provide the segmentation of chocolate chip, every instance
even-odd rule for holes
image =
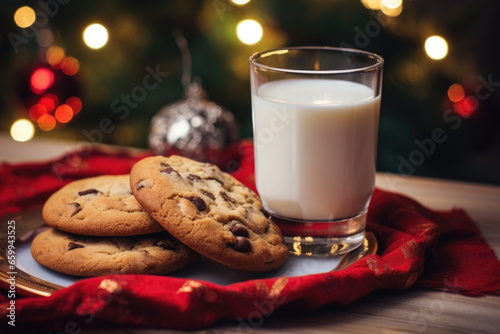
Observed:
[[[207,191],[203,190],[200,190],[202,194],[215,201],[215,196],[211,193]]]
[[[235,200],[227,195],[227,193],[221,191],[219,194],[223,199],[224,201],[232,203],[235,203]]]
[[[80,204],[75,202],[74,203],[70,203],[65,205],[63,211],[65,215],[71,217],[78,213],[78,212],[82,210],[82,208]]]
[[[230,228],[229,228],[232,234],[236,236],[239,236],[248,238],[249,234],[247,229],[243,224],[236,220],[234,220],[230,222]]]
[[[165,167],[165,168],[159,171],[162,173],[167,174],[171,174],[172,172],[176,172],[175,171],[172,167],[168,166],[169,167]]]
[[[213,180],[219,183],[224,187],[225,186],[223,182],[223,181],[220,180],[220,179],[213,177],[209,177],[205,179],[209,180]]]
[[[197,175],[193,174],[189,174],[187,177],[187,179],[192,181],[197,180],[201,180],[201,177]]]
[[[95,189],[88,189],[83,191],[78,192],[78,195],[81,196],[87,195],[90,194],[101,194],[103,193]]]
[[[137,185],[136,190],[139,190],[146,187],[147,188],[151,188],[153,187],[153,183],[151,181],[147,180],[140,180]]]
[[[206,210],[206,204],[203,199],[197,196],[193,196],[189,198],[188,198],[194,205],[195,203],[195,205],[199,211],[203,211]]]
[[[164,241],[162,240],[158,241],[155,241],[153,244],[154,246],[162,248],[166,250],[175,250],[175,246],[174,245],[171,241],[167,240]]]
[[[70,241],[67,248],[67,252],[68,251],[78,248],[83,248],[86,246],[77,243],[71,242]]]
[[[266,228],[264,232],[264,233],[268,233],[270,227],[270,223],[268,219]]]
[[[251,251],[251,244],[248,238],[240,236],[237,236],[236,238],[236,242],[233,246],[236,251],[246,253]]]

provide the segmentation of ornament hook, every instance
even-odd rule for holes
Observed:
[[[174,27],[172,31],[174,37],[177,45],[179,48],[181,53],[182,73],[181,83],[185,89],[191,82],[191,55],[188,43],[181,31],[178,27]]]

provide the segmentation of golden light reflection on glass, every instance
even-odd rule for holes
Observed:
[[[11,127],[10,133],[12,138],[16,141],[23,142],[27,141],[33,138],[35,129],[34,128],[33,124],[29,120],[25,119],[20,119],[16,121],[15,121]]]
[[[249,2],[251,1],[249,0],[232,0],[232,2],[238,5],[243,5],[248,3]]]
[[[107,30],[103,25],[95,23],[89,26],[84,30],[83,37],[84,41],[88,47],[94,49],[98,49],[102,47],[107,43],[108,39],[108,34]]]
[[[462,85],[456,83],[452,85],[449,88],[447,93],[449,98],[452,102],[458,102],[465,98],[465,91]]]
[[[301,245],[300,241],[296,241],[294,242],[293,243],[293,247],[294,253],[292,254],[299,256],[301,255]]]
[[[448,45],[445,39],[440,36],[430,36],[425,42],[425,50],[427,54],[431,59],[438,60],[442,59],[447,56],[448,50]]]
[[[15,24],[22,28],[27,28],[31,26],[35,21],[36,19],[36,15],[34,11],[31,7],[27,6],[22,6],[24,7],[21,7],[15,12],[14,17]]]
[[[331,256],[332,255],[338,254],[337,253],[339,249],[339,245],[332,245],[330,252]]]
[[[364,238],[363,241],[363,246],[366,253],[369,249],[369,242],[367,238]]]
[[[374,10],[380,10],[381,0],[361,0],[361,2],[367,9]]]
[[[237,35],[241,42],[245,44],[251,45],[259,42],[263,34],[263,30],[261,25],[255,20],[248,19],[242,21],[238,23],[237,28]]]

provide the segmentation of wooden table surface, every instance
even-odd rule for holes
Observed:
[[[311,334],[334,333],[462,333],[500,333],[500,296],[466,297],[459,294],[416,289],[400,293],[382,292],[375,292],[342,309],[325,306],[311,313],[291,316],[277,312],[266,318],[258,326],[242,325],[230,321],[219,323],[207,329],[189,333],[307,333]],[[410,176],[403,176],[385,173],[377,173],[377,187],[405,194],[419,201],[430,208],[447,210],[456,207],[465,209],[478,224],[484,237],[500,258],[500,187]],[[77,147],[78,143],[35,139],[25,143],[14,142],[7,134],[0,134],[0,161],[17,162],[52,159]],[[85,333],[104,334],[113,334],[132,333],[137,334],[182,333],[175,330],[107,330],[105,331],[90,331]]]

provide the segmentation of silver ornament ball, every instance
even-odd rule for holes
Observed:
[[[164,107],[152,118],[148,140],[150,148],[155,155],[163,155],[168,156],[174,154],[181,155],[198,161],[209,162],[220,165],[223,153],[227,145],[237,140],[239,135],[239,128],[232,113],[215,103],[205,99],[205,92],[199,83],[195,82],[188,85],[185,92],[186,98]]]

